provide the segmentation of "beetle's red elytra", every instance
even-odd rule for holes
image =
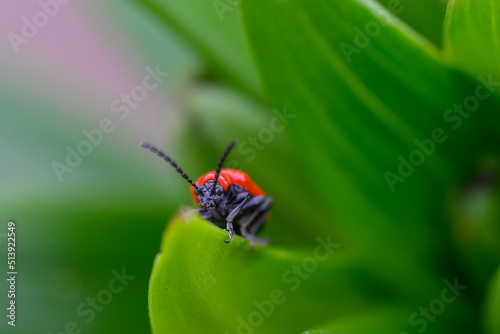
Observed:
[[[227,148],[220,159],[216,170],[204,174],[195,182],[168,156],[156,147],[146,142],[142,142],[140,146],[154,153],[175,168],[179,174],[191,184],[191,192],[195,203],[200,206],[198,210],[204,218],[229,232],[229,240],[224,242],[228,243],[233,240],[235,233],[245,238],[252,246],[253,251],[256,243],[266,246],[270,240],[257,237],[256,234],[269,217],[268,213],[274,201],[271,197],[267,197],[260,187],[244,172],[234,169],[222,169],[223,164],[229,153],[236,144],[234,140]]]
[[[222,187],[225,193],[231,184],[234,184],[243,187],[246,191],[252,195],[257,196],[265,196],[265,194],[250,178],[246,173],[235,169],[222,169],[219,176],[218,181]],[[198,186],[205,184],[208,181],[215,179],[216,171],[211,171],[201,176],[195,183]],[[194,202],[198,205],[198,197],[195,193],[195,189],[194,186],[191,186],[191,190]]]

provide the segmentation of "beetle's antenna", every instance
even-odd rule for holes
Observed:
[[[155,154],[167,162],[173,167],[174,167],[179,174],[184,178],[197,190],[197,186],[187,174],[168,156],[160,150],[151,144],[147,142],[142,142],[141,141],[140,146],[146,149]]]
[[[215,190],[220,173],[224,162],[231,150],[236,144],[236,141],[234,141],[230,143],[223,154],[220,159],[217,167],[214,181],[214,185],[212,189],[212,195],[215,191]]]

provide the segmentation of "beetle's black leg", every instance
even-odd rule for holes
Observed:
[[[266,221],[268,213],[271,207],[274,202],[273,198],[268,197],[267,196],[265,200],[262,204],[257,210],[259,215],[254,219],[250,222],[247,224],[251,225],[250,232],[251,234],[255,235],[258,230],[263,224]]]
[[[259,212],[259,207],[262,205],[266,198],[265,196],[258,196],[251,198],[245,205],[242,209],[245,213],[245,214],[239,221],[239,225],[244,227],[248,226],[248,222],[253,220],[255,217]]]
[[[252,247],[250,251],[254,251],[255,247],[255,244],[253,236],[249,233],[245,227],[240,227],[240,231],[242,236],[250,243]]]
[[[227,222],[226,228],[225,231],[229,231],[229,235],[230,239],[224,242],[227,243],[228,243],[232,241],[234,237],[235,234],[232,222]]]
[[[268,245],[271,241],[271,239],[269,238],[261,238],[255,235],[261,226],[267,221],[268,210],[264,211],[258,216],[256,218],[252,223],[251,225],[250,232],[249,232],[254,241],[258,243],[259,245],[264,246]]]
[[[256,236],[257,231],[259,230],[266,221],[268,217],[268,213],[274,201],[273,199],[268,197],[260,207],[258,208],[259,214],[255,219],[249,222],[250,230],[250,234],[256,242],[263,246],[267,245],[271,241],[270,238],[260,238]]]
[[[230,202],[235,204],[239,202],[239,204],[233,209],[231,213],[227,216],[226,221],[231,222],[233,221],[236,216],[240,211],[242,208],[246,203],[250,197],[250,194],[247,192],[244,192],[240,193]]]
[[[255,247],[255,242],[265,246],[270,240],[263,239],[256,236],[256,233],[266,220],[268,212],[273,203],[273,199],[263,196],[253,197],[247,204],[244,209],[254,209],[247,217],[242,218],[239,222],[241,233],[249,242],[252,246],[251,252]],[[246,229],[250,226],[250,232]]]
[[[234,236],[234,230],[232,222],[237,215],[248,200],[250,196],[251,195],[247,192],[243,192],[243,193],[238,194],[233,201],[234,202],[240,202],[238,206],[230,213],[226,219],[227,225],[225,229],[229,231],[230,239],[225,241],[227,243],[231,242],[233,240]]]
[[[240,233],[252,246],[251,250],[252,252],[255,248],[254,236],[248,232],[247,228],[252,220],[254,220],[259,211],[259,208],[265,200],[267,198],[264,196],[257,196],[250,199],[245,205],[242,209],[246,212],[246,216],[243,216],[238,222],[240,229]]]
[[[253,235],[247,231],[247,227],[248,227],[250,222],[254,219],[258,213],[259,209],[258,205],[260,205],[265,198],[264,196],[258,196],[260,197],[255,197],[250,200],[244,208],[247,209],[254,210],[249,212],[237,222],[239,223],[241,236],[242,235],[252,246],[251,250],[252,252],[255,248],[254,235]]]
[[[242,209],[243,210],[246,212],[254,211],[254,209],[258,209],[258,207],[262,205],[266,198],[265,196],[254,196],[256,197],[252,197],[245,205]]]
[[[265,222],[267,218],[268,211],[265,211],[255,220],[250,229],[250,234],[259,245],[265,246],[269,244],[271,240],[270,238],[261,238],[257,236],[256,237],[256,233],[259,229]]]

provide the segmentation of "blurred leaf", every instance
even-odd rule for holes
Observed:
[[[166,217],[178,207],[166,194],[173,196],[179,193],[179,188],[153,173],[148,173],[146,159],[151,158],[151,170],[163,171],[164,166],[137,145],[143,133],[120,130],[128,125],[113,118],[117,128],[115,132],[104,137],[103,142],[92,150],[71,173],[65,174],[62,183],[56,177],[51,165],[53,161],[65,162],[66,146],[76,147],[84,138],[82,129],[93,130],[103,117],[114,117],[108,107],[114,96],[112,91],[100,90],[99,83],[84,80],[76,73],[67,73],[81,81],[78,87],[89,85],[96,90],[72,90],[71,82],[58,81],[61,71],[47,62],[39,65],[53,77],[42,76],[32,63],[24,67],[19,77],[13,76],[7,64],[2,64],[4,76],[0,82],[0,98],[4,112],[0,113],[0,149],[6,156],[0,165],[1,182],[0,235],[6,231],[5,226],[8,220],[16,221],[18,236],[17,255],[19,259],[18,293],[15,298],[19,306],[17,327],[0,324],[0,333],[59,333],[64,331],[66,324],[72,321],[77,323],[82,332],[99,333],[131,332],[142,333],[149,331],[149,320],[147,312],[147,290],[152,262],[157,250]],[[100,312],[95,312],[95,318],[87,323],[89,312],[82,316],[76,309],[109,285],[113,269],[119,271],[123,268],[135,278]],[[6,244],[0,239],[0,256],[5,259]],[[0,287],[3,291],[7,280],[2,280]]]
[[[481,162],[471,178],[471,180],[454,192],[450,199],[453,231],[455,241],[462,253],[463,260],[469,272],[476,280],[479,287],[485,287],[500,262],[500,175],[500,160],[489,157]]]
[[[487,334],[500,334],[500,316],[499,318],[500,311],[500,266],[497,270],[490,283],[486,297],[485,321],[484,326]]]
[[[1,218],[13,219],[16,224],[17,240],[18,274],[16,301],[18,308],[16,327],[0,325],[1,333],[56,333],[63,332],[67,323],[73,320],[83,332],[96,333],[124,333],[128,332],[143,333],[149,330],[146,296],[150,270],[168,211],[174,209],[160,203],[153,198],[137,197],[138,188],[128,187],[130,192],[118,200],[116,193],[102,192],[103,197],[89,198],[89,189],[74,189],[70,196],[64,193],[39,195],[36,201],[4,201],[5,212],[0,210]],[[112,269],[121,272],[122,267],[128,275],[135,276],[120,293],[113,294],[109,304],[97,303],[97,309],[103,308],[101,312],[94,312],[94,319],[90,317],[92,307],[88,305],[88,298],[95,298],[103,290],[107,289],[113,276]],[[100,182],[101,187],[93,186],[94,194],[113,185]],[[0,256],[6,258],[6,244],[0,238]],[[0,233],[6,231],[6,220],[3,221]],[[2,280],[0,287],[5,291],[6,280]],[[28,321],[20,321],[22,315]],[[76,309],[84,304],[79,313]]]
[[[247,46],[244,40],[239,18],[236,14],[236,5],[226,5],[229,9],[220,11],[216,4],[221,1],[190,0],[184,1],[146,0],[136,0],[140,4],[146,6],[164,22],[170,25],[182,35],[184,39],[197,49],[207,61],[207,65],[209,69],[209,75],[220,76],[242,89],[253,96],[258,96],[260,91],[257,73],[249,55]]]
[[[417,31],[438,46],[441,45],[442,39],[442,25],[446,6],[442,0],[421,0],[417,1],[409,0],[376,0],[380,3],[395,15],[399,17],[411,26]]]
[[[335,218],[325,223],[336,222],[350,239],[353,247],[363,252],[379,270],[390,267],[380,275],[397,277],[399,284],[412,285],[411,281],[422,275],[422,268],[436,261],[436,250],[449,248],[440,211],[435,212],[435,198],[444,198],[448,186],[464,173],[476,153],[470,148],[471,155],[463,158],[464,146],[451,139],[450,126],[443,119],[443,112],[462,99],[464,92],[474,92],[474,87],[468,79],[447,69],[440,60],[438,51],[380,6],[370,1],[303,2],[292,0],[285,2],[255,1],[242,3],[243,18],[263,82],[264,91],[272,105],[287,105],[290,113],[301,119],[289,126],[295,146],[305,161],[317,162],[305,164],[317,191],[312,194]],[[466,138],[473,147],[481,130],[471,120],[462,130],[461,140]],[[391,189],[386,176],[388,171],[399,175],[403,180]],[[422,160],[411,167],[408,161],[412,152],[419,152]],[[371,27],[369,31],[354,31],[356,27]],[[397,169],[410,169],[404,174]]]
[[[384,286],[357,265],[355,259],[344,254],[331,236],[319,236],[316,248],[304,252],[288,251],[276,247],[258,248],[250,253],[250,245],[238,235],[229,245],[223,242],[227,237],[227,233],[195,215],[182,212],[170,222],[164,235],[161,252],[156,258],[150,283],[149,304],[153,333],[224,333],[249,332],[254,329],[260,333],[293,333],[322,322],[361,310],[374,304],[374,300],[395,298],[397,293]]]
[[[100,11],[96,11],[92,13],[94,18],[99,18],[99,21],[109,25],[109,19],[118,20],[120,32],[127,36],[126,43],[133,45],[133,51],[141,54],[142,61],[151,65],[156,64],[160,64],[161,68],[169,72],[168,85],[167,90],[171,91],[174,85],[182,85],[186,81],[192,78],[193,73],[199,72],[202,66],[202,61],[199,54],[184,41],[173,28],[165,25],[162,21],[151,18],[151,13],[143,8],[145,6],[135,1],[109,0],[111,1],[99,2]],[[111,40],[116,37],[107,25],[102,30],[103,37]],[[132,64],[128,66],[136,66],[136,64]]]
[[[378,305],[376,309],[356,313],[356,314],[339,319],[330,323],[315,327],[314,329],[305,332],[302,334],[362,334],[385,333],[394,333],[405,334],[417,332],[420,333],[436,333],[465,332],[465,328],[456,321],[456,317],[449,317],[450,312],[448,309],[447,321],[443,321],[443,316],[434,319],[438,321],[427,322],[422,316],[413,317],[413,321],[410,323],[409,319],[416,310],[406,309],[400,305],[398,306],[392,306]]]
[[[493,74],[496,79],[500,78],[500,41],[499,37],[500,31],[498,26],[500,19],[500,0],[450,0],[449,2],[444,25],[444,45],[446,54],[453,63],[473,76]]]

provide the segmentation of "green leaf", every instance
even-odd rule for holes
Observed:
[[[496,269],[500,260],[500,182],[497,177],[500,173],[500,159],[493,157],[488,157],[481,162],[469,181],[457,188],[450,197],[450,210],[452,218],[452,230],[455,242],[462,254],[463,261],[468,270],[477,281],[478,287],[485,287]]]
[[[30,197],[4,199],[0,214],[2,220],[0,236],[0,257],[7,259],[7,235],[7,221],[13,220],[16,224],[17,246],[17,256],[22,259],[23,275],[18,275],[16,301],[16,306],[22,305],[28,321],[16,323],[16,329],[10,332],[6,323],[0,326],[2,333],[63,333],[67,322],[75,321],[82,332],[97,333],[143,333],[149,331],[149,322],[146,297],[151,265],[162,231],[161,223],[166,211],[174,209],[152,197],[144,196],[140,198],[136,195],[142,189],[120,179],[121,184],[113,184],[102,181],[95,185],[88,181],[87,189],[80,187],[73,188],[71,192],[63,190],[58,192],[47,189],[42,193],[32,192]],[[98,304],[102,313],[95,312],[95,321],[88,321],[90,309],[87,298],[96,298],[97,294],[107,288],[113,276],[112,269],[121,272],[122,268],[134,278],[118,293],[114,293],[108,305]],[[119,195],[111,190],[125,185],[129,191]],[[131,240],[141,245],[141,252],[131,246]],[[8,292],[7,281],[2,280],[0,288]],[[104,255],[113,261],[102,261]],[[22,285],[26,288],[28,293],[22,293]],[[120,289],[121,284],[116,283],[115,288]]]
[[[153,333],[226,333],[249,332],[248,328],[263,333],[293,333],[320,323],[373,306],[376,299],[392,299],[400,297],[397,293],[382,285],[377,279],[361,268],[354,258],[345,254],[331,236],[318,236],[317,246],[308,250],[293,251],[271,247],[264,248],[258,247],[254,252],[250,252],[250,246],[247,241],[237,235],[231,244],[224,244],[228,234],[196,215],[182,212],[170,222],[164,236],[160,253],[156,258],[150,283],[149,296],[149,307]]]
[[[399,333],[408,326],[408,316],[413,312],[400,307],[389,307],[380,305],[374,310],[370,310],[363,312],[359,312],[355,314],[329,323],[314,327],[314,329],[307,330],[302,334],[317,334],[321,333],[328,334],[348,334],[393,333]]]
[[[330,210],[332,218],[328,223],[338,224],[349,238],[353,247],[362,251],[385,276],[399,277],[398,284],[406,284],[422,274],[421,269],[436,260],[435,252],[447,247],[442,212],[436,210],[436,198],[444,198],[449,185],[457,180],[474,158],[474,149],[465,148],[461,142],[465,137],[473,147],[481,131],[472,120],[461,129],[460,142],[443,117],[443,112],[465,97],[464,92],[474,92],[475,87],[467,78],[445,67],[437,50],[382,7],[372,1],[290,1],[282,2],[257,0],[242,2],[243,19],[261,76],[265,93],[271,105],[287,105],[290,113],[297,115],[297,121],[288,127],[299,153],[307,163],[309,176],[316,188],[314,197]],[[420,152],[421,161],[404,174],[399,172],[402,158],[408,161],[414,152]],[[387,180],[387,171],[397,175],[405,181],[391,186]],[[466,159],[462,154],[464,149],[471,153]]]
[[[452,63],[474,76],[492,74],[496,78],[500,78],[500,34],[500,0],[450,0],[448,5],[444,27],[444,43],[446,55]]]
[[[490,334],[500,334],[500,319],[498,315],[500,314],[500,266],[497,270],[490,283],[487,295],[486,296],[486,303],[484,323],[485,333]]]
[[[253,96],[258,96],[260,90],[257,73],[250,57],[247,46],[244,41],[241,26],[235,5],[224,1],[228,10],[217,6],[221,1],[190,0],[182,1],[148,0],[136,0],[139,4],[148,8],[163,22],[171,26],[193,47],[206,59],[208,70],[208,76],[214,76],[222,78]]]
[[[442,26],[445,13],[445,4],[439,0],[421,0],[417,1],[409,0],[376,0],[380,3],[395,15],[396,15],[406,22],[421,34],[431,41],[436,45],[441,45],[442,39]]]
[[[465,332],[462,323],[457,321],[456,317],[449,317],[450,310],[448,310],[447,321],[443,321],[443,315],[440,314],[440,318],[434,317],[432,322],[427,321],[422,315],[418,315],[417,310],[406,309],[406,307],[390,305],[378,305],[376,309],[360,312],[329,323],[314,327],[315,328],[302,333],[304,334],[361,334],[384,333],[396,333],[403,334],[419,332],[434,333]],[[446,307],[456,307],[459,305],[451,304]]]

